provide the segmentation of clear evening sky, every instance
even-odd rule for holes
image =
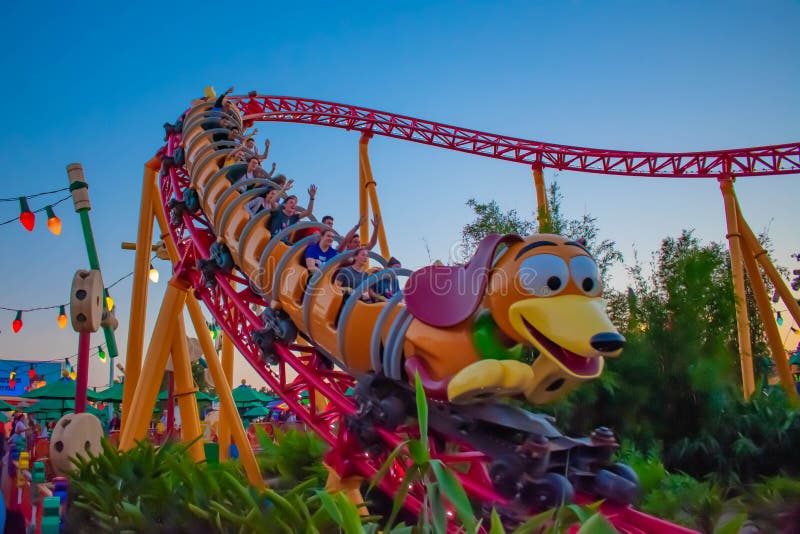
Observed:
[[[135,241],[143,163],[162,145],[162,123],[174,120],[207,84],[223,90],[309,97],[359,105],[482,130],[555,143],[630,150],[691,151],[796,142],[800,136],[800,3],[787,1],[743,2],[304,2],[302,8],[274,2],[207,3],[87,2],[12,3],[5,6],[0,52],[4,127],[0,132],[1,198],[25,195],[67,186],[66,164],[81,161],[91,187],[92,223],[107,284],[132,270],[133,253],[119,249],[121,241]],[[533,214],[535,199],[529,167],[376,137],[369,146],[392,253],[414,269],[434,258],[446,259],[471,215],[464,201],[496,199],[503,208]],[[566,198],[562,209],[573,217],[588,211],[598,217],[603,236],[615,239],[631,264],[634,247],[645,262],[664,237],[692,227],[704,241],[725,239],[723,204],[716,181],[630,178],[561,172],[557,177]],[[0,227],[0,307],[25,308],[65,303],[74,271],[88,265],[77,215],[68,201],[55,208],[64,225],[61,237],[51,236],[40,213],[33,234],[16,223]],[[357,133],[298,125],[261,124],[258,143],[268,136],[280,171],[297,181],[301,203],[310,182],[320,186],[315,215],[334,214],[340,231],[355,223],[357,209]],[[798,176],[742,179],[736,185],[745,215],[755,230],[770,229],[779,262],[790,265],[789,253],[797,251],[795,208]],[[0,358],[47,360],[77,353],[77,336],[56,326],[56,310],[24,314],[24,330],[12,335],[13,312],[0,312]],[[124,356],[131,285],[129,279],[113,289],[121,326],[116,335]],[[151,287],[147,333],[151,331],[169,267],[158,261],[162,281]],[[102,386],[107,380],[108,368],[94,360],[89,385]],[[0,220],[18,216],[16,203],[0,203]],[[253,376],[240,361],[236,379]],[[621,268],[614,282],[624,288]],[[43,207],[42,199],[33,199],[32,208]],[[92,345],[104,343],[99,332]]]

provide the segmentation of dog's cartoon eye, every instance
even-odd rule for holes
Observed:
[[[563,290],[569,280],[569,271],[566,263],[561,257],[549,254],[540,254],[523,259],[519,273],[519,281],[523,288],[535,296],[540,297],[552,296]]]
[[[583,292],[589,296],[596,296],[600,294],[601,290],[601,286],[598,267],[595,261],[591,258],[587,256],[576,256],[570,260],[570,268],[572,276],[576,284]]]

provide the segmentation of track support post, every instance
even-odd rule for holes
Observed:
[[[382,256],[386,261],[391,257],[380,208],[376,187],[376,183],[373,176],[368,151],[368,144],[373,134],[364,131],[359,141],[359,168],[360,186],[359,193],[361,225],[360,229],[362,244],[368,242],[369,216],[368,202],[374,216],[378,221],[378,241]]]
[[[539,229],[539,233],[552,233],[553,231],[550,215],[545,183],[543,173],[543,166],[539,163],[533,163],[532,168],[537,200],[537,214]]]
[[[719,178],[719,182],[724,202],[727,227],[727,237],[729,244],[734,292],[742,382],[743,397],[748,400],[755,390],[749,320],[746,303],[741,234],[739,230],[736,199],[733,187],[733,177],[729,175],[724,175]]]
[[[156,177],[161,165],[161,158],[157,154],[145,164],[143,180],[137,241],[128,334],[121,420],[121,432],[124,433],[131,410],[133,400],[141,371],[148,290],[148,278],[153,230],[153,212],[162,209],[153,203],[158,197],[157,192]]]

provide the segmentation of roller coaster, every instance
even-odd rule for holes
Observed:
[[[487,236],[465,266],[431,266],[415,271],[387,268],[388,248],[383,227],[379,228],[381,254],[368,253],[375,266],[352,293],[357,296],[385,279],[408,278],[404,288],[385,302],[370,303],[346,294],[334,279],[356,252],[341,253],[310,274],[302,256],[326,226],[315,221],[296,223],[271,236],[267,228],[269,209],[250,216],[244,205],[277,185],[269,179],[236,180],[247,165],[226,160],[236,145],[229,134],[259,121],[292,122],[360,132],[360,215],[381,214],[367,150],[369,139],[377,135],[528,165],[533,169],[540,217],[548,216],[542,174],[544,168],[631,176],[715,178],[721,181],[727,206],[735,177],[800,173],[800,144],[679,154],[630,152],[562,146],[490,134],[359,107],[307,99],[253,94],[229,97],[222,108],[211,97],[195,100],[175,124],[165,124],[165,146],[145,165],[120,445],[124,450],[144,435],[168,354],[185,360],[182,308],[186,305],[220,394],[224,417],[237,421],[230,390],[198,305],[202,302],[224,333],[223,366],[234,346],[289,408],[331,447],[325,461],[331,472],[330,487],[347,491],[352,500],[360,500],[359,485],[375,476],[394,448],[416,434],[413,377],[422,379],[430,408],[430,455],[450,466],[481,514],[496,508],[508,523],[518,522],[538,510],[565,502],[590,502],[605,498],[601,511],[625,534],[691,532],[632,509],[639,488],[635,472],[611,460],[617,444],[612,432],[602,427],[583,439],[563,436],[548,417],[515,408],[504,400],[520,396],[535,404],[544,404],[602,373],[605,358],[618,356],[625,341],[606,317],[596,265],[582,243],[551,234]],[[146,273],[155,216],[174,270],[141,372]],[[400,454],[378,485],[387,497],[398,494],[409,459]],[[424,506],[425,487],[414,481],[403,504],[409,514],[418,514]],[[733,199],[735,227],[746,251],[748,229]],[[241,459],[252,483],[261,484],[250,450]],[[540,354],[531,365],[518,360],[518,349],[525,344]],[[200,433],[192,417],[183,416],[185,439]],[[243,443],[243,431],[234,424],[230,430],[236,443]],[[189,361],[174,364],[186,370]],[[306,392],[311,403],[300,402]]]

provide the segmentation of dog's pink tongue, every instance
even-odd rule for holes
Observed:
[[[573,353],[560,346],[558,347],[561,352],[561,361],[572,371],[581,374],[588,374],[596,371],[596,367],[600,364],[596,358],[586,358]]]

